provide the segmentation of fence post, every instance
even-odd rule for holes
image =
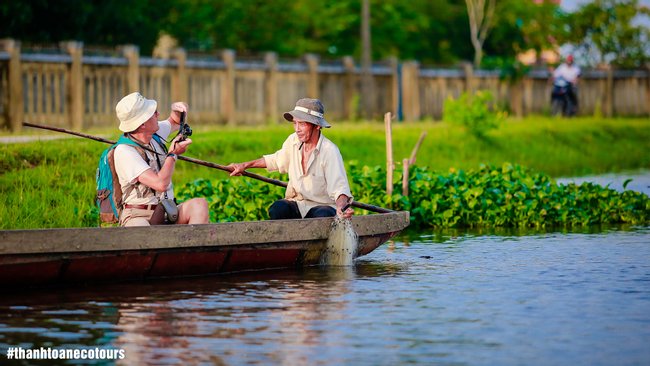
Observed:
[[[267,119],[270,123],[275,123],[279,122],[278,115],[278,88],[277,81],[278,57],[275,52],[267,52],[265,55],[265,62],[267,66],[267,72],[265,84],[265,94],[266,98],[265,103],[265,111]]]
[[[67,96],[68,106],[70,107],[69,114],[70,121],[69,126],[74,130],[81,130],[83,127],[83,108],[84,104],[83,93],[83,67],[82,63],[83,47],[83,42],[69,41],[64,43],[66,51],[68,52],[71,57],[72,61],[69,71],[69,80]]]
[[[436,106],[433,111],[433,115],[434,119],[439,119],[439,120],[443,119],[443,115],[444,107],[446,101],[451,94],[448,88],[448,83],[446,78],[440,75],[436,79],[435,84],[434,84],[438,92],[437,92],[440,97],[440,103],[437,108]]]
[[[646,80],[646,104],[645,102],[646,112],[647,114],[650,118],[650,64],[646,64],[646,73],[647,71]]]
[[[139,50],[138,46],[132,45],[126,45],[122,47],[122,52],[127,61],[128,66],[127,71],[126,84],[128,89],[127,94],[137,91],[139,91],[140,87],[139,78]]]
[[[188,80],[186,70],[186,66],[187,56],[186,51],[182,48],[176,48],[173,52],[172,56],[176,59],[178,64],[177,68],[173,74],[172,81],[172,88],[171,92],[172,102],[177,101],[182,101],[189,102],[188,87]]]
[[[388,61],[391,72],[391,86],[390,101],[391,109],[395,114],[400,121],[401,119],[399,104],[399,84],[398,63],[398,59],[392,55],[387,61]]]
[[[465,80],[465,91],[468,95],[471,98],[474,93],[474,72],[473,67],[471,63],[465,62],[462,67],[464,72]]]
[[[402,100],[404,119],[407,121],[414,121],[420,119],[420,100],[419,77],[419,65],[417,61],[407,61],[402,66]]]
[[[306,54],[304,58],[307,65],[308,71],[308,98],[319,98],[318,61],[318,57],[314,54]]]
[[[236,121],[235,110],[235,51],[227,49],[222,52],[222,58],[226,68],[226,73],[224,82],[222,83],[221,98],[222,106],[227,124],[234,125]]]
[[[8,99],[7,97],[8,104],[5,109],[5,120],[8,127],[15,133],[22,131],[22,124],[24,116],[24,106],[23,91],[22,72],[20,51],[21,49],[20,42],[12,39],[5,39],[3,42],[3,50],[8,53],[10,58],[8,65]]]
[[[614,101],[613,78],[613,67],[609,64],[606,71],[605,92],[604,113],[605,117],[612,117],[614,113],[613,107],[614,105]]]
[[[523,114],[522,112],[523,106],[523,100],[522,93],[523,85],[522,80],[517,80],[509,84],[510,94],[510,108],[513,113],[517,118],[521,118]]]
[[[343,115],[348,121],[356,119],[357,109],[358,103],[354,100],[358,98],[356,91],[355,76],[355,66],[353,56],[343,56],[342,62],[345,72],[345,78],[343,94]]]
[[[524,75],[522,79],[523,94],[522,101],[522,115],[529,115],[533,110],[533,84],[532,80],[528,75]]]

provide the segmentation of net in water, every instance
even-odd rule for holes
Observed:
[[[344,219],[336,216],[332,224],[325,252],[321,259],[321,264],[325,265],[340,266],[349,266],[353,264],[353,261],[356,255],[358,243],[358,237],[353,227],[350,219]]]

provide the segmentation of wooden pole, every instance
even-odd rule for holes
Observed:
[[[408,161],[410,166],[411,165],[415,164],[416,160],[416,156],[419,149],[423,141],[427,134],[427,132],[423,131],[420,136],[416,144],[413,149],[409,159]]]
[[[386,181],[386,195],[391,196],[393,192],[393,172],[394,166],[393,162],[392,139],[391,112],[387,112],[384,117],[385,124],[386,142],[387,166],[386,172],[387,176]]]
[[[106,139],[86,134],[55,127],[41,125],[23,122],[24,126],[37,128],[60,132],[109,144],[113,144],[116,142]],[[193,158],[182,156],[178,156],[178,159],[204,166],[214,168],[228,172],[233,171],[230,167]],[[287,183],[282,181],[281,181],[245,171],[241,175],[268,183],[287,188]],[[363,203],[355,201],[353,201],[351,205],[355,207],[378,213],[388,213],[394,211],[388,209]],[[156,153],[158,153],[150,149],[149,151]]]

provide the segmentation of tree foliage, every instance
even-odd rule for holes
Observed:
[[[158,11],[169,6],[175,0],[141,0],[137,1],[121,0],[104,1],[64,0],[29,0],[27,1],[5,1],[0,4],[0,37],[12,37],[25,42],[44,44],[68,40],[76,40],[95,45],[115,46],[129,43],[139,45],[144,53],[150,53],[158,37],[160,24],[164,17],[164,12]]]
[[[328,1],[324,0],[277,0],[272,2],[249,0],[234,2],[222,0],[211,1],[195,0],[177,0],[183,4],[170,13],[169,24],[178,24],[165,30],[180,40],[186,48],[204,50],[228,48],[234,49],[240,54],[274,51],[285,56],[299,56],[309,52],[331,57],[348,55],[361,56],[360,33],[361,0]],[[371,1],[372,11],[371,23],[374,59],[382,59],[392,55],[400,58],[440,62],[452,62],[468,55],[466,43],[459,40],[467,35],[454,24],[467,20],[462,7],[453,4],[451,0],[435,2],[420,0],[405,2],[399,0]],[[460,51],[454,50],[454,43]]]
[[[601,64],[610,63],[617,66],[626,67],[639,67],[649,60],[648,56],[650,40],[650,31],[648,27],[635,22],[637,16],[647,18],[650,14],[650,9],[640,6],[638,0],[596,0],[583,5],[576,12],[567,15],[562,35],[564,41],[574,44],[585,55],[592,58],[593,63]]]
[[[531,49],[539,53],[543,50],[550,49],[558,45],[554,36],[558,33],[560,17],[559,9],[555,3],[549,0],[538,3],[532,1],[502,0],[497,3],[496,10],[496,24],[485,44],[487,53],[504,57],[514,57],[517,53],[524,52]]]
[[[256,0],[123,0],[99,1],[67,0],[25,0],[0,2],[0,38],[11,37],[27,43],[51,44],[66,40],[83,41],[87,47],[138,44],[143,55],[151,54],[161,33],[169,34],[179,40],[179,45],[190,51],[213,51],[226,48],[233,49],[241,56],[269,51],[277,52],[282,57],[295,57],[314,52],[324,58],[336,58],[346,55],[361,56],[360,24],[361,0],[276,0],[272,1]],[[637,14],[647,14],[648,10],[639,6],[637,0],[596,0],[586,4],[573,14],[563,14],[554,0],[541,1],[500,0],[495,2],[493,26],[487,37],[482,38],[482,50],[488,63],[495,58],[512,60],[520,52],[532,49],[539,51],[560,46],[564,41],[600,51],[603,59],[624,66],[638,66],[647,60],[648,29],[631,21]],[[455,0],[370,0],[373,59],[378,60],[393,56],[403,60],[414,59],[426,64],[450,64],[475,58],[466,3]]]

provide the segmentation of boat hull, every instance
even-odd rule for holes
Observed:
[[[332,218],[225,223],[201,225],[176,225],[151,227],[20,230],[0,231],[0,288],[68,283],[112,282],[153,278],[210,275],[243,271],[307,266],[318,264],[325,250],[331,228]],[[367,255],[409,225],[409,212],[401,212],[353,217],[352,224],[359,237],[357,256]]]

